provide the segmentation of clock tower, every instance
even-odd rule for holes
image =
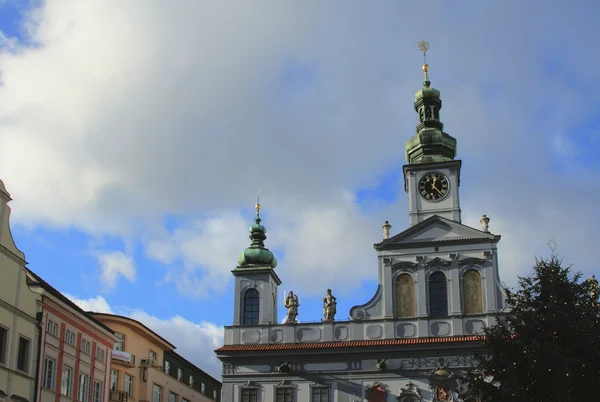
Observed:
[[[409,224],[412,226],[432,216],[437,215],[461,223],[461,213],[459,199],[459,193],[461,161],[454,159],[456,155],[456,139],[443,131],[443,124],[440,119],[440,112],[442,105],[439,91],[432,87],[428,74],[429,67],[426,61],[423,66],[424,78],[423,88],[415,94],[414,108],[418,115],[418,123],[416,127],[416,134],[405,144],[405,153],[408,164],[403,167],[405,190],[408,194],[409,202]],[[425,56],[429,46],[427,42],[421,42],[420,47]]]

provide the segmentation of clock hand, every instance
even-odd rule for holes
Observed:
[[[443,195],[443,194],[438,188],[434,186],[433,188],[441,195]]]

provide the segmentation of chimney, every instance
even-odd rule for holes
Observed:
[[[389,239],[391,226],[388,221],[385,221],[385,223],[382,227],[384,235],[384,239]]]

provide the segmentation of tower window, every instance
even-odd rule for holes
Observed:
[[[438,271],[430,275],[429,284],[430,316],[434,317],[437,316],[448,316],[447,288],[446,277],[442,272]]]
[[[243,325],[257,325],[259,321],[259,292],[255,289],[250,289],[245,292],[244,299],[244,303],[243,314],[244,312],[243,321]]]

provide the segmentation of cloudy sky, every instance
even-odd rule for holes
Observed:
[[[237,254],[249,245],[247,228],[252,221],[257,189],[261,189],[262,221],[269,230],[266,244],[277,254],[283,288],[300,294],[302,321],[320,320],[320,298],[329,286],[339,298],[338,318],[344,318],[351,306],[369,301],[376,287],[376,257],[372,245],[382,239],[381,224],[389,219],[394,234],[408,227],[407,202],[402,183],[405,141],[413,135],[417,119],[412,102],[422,82],[422,56],[415,44],[422,39],[432,43],[428,58],[432,85],[441,91],[444,104],[441,115],[446,131],[458,139],[458,157],[463,161],[461,196],[464,223],[479,228],[479,216],[489,215],[491,232],[503,235],[500,245],[501,278],[509,286],[529,270],[536,256],[548,256],[547,240],[554,237],[560,257],[586,275],[598,273],[593,251],[597,247],[596,208],[600,194],[600,102],[597,5],[594,1],[505,1],[501,2],[217,1],[50,1],[0,0],[0,176],[12,196],[12,231],[32,270],[87,308],[129,315],[142,321],[178,346],[178,351],[214,375],[220,372],[212,350],[222,344],[222,326],[232,323],[232,274]]]

